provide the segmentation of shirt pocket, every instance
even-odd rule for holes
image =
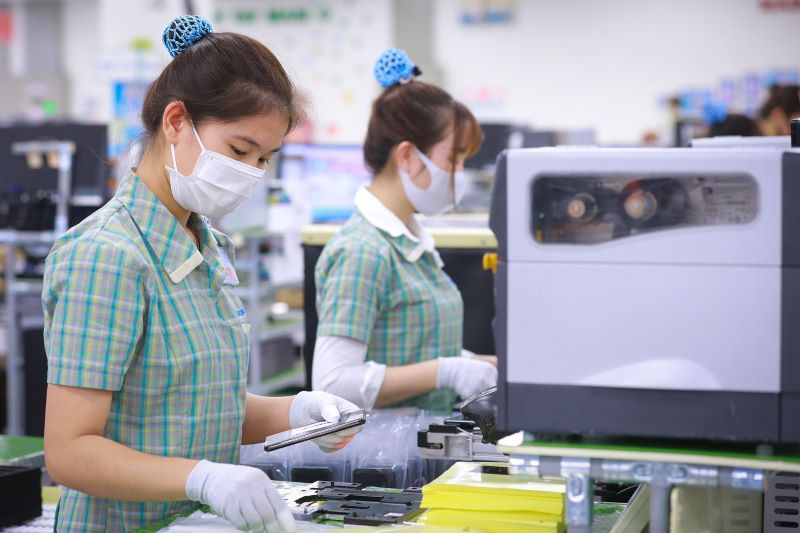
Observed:
[[[243,332],[249,334],[251,329],[250,321],[245,309],[242,301],[235,293],[233,288],[225,287],[220,291],[219,300],[219,307],[220,313],[225,322],[229,325],[239,329]]]
[[[220,315],[222,319],[220,326],[222,329],[221,334],[232,338],[234,355],[239,361],[239,367],[242,379],[246,379],[250,356],[251,336],[251,323],[241,300],[235,293],[232,287],[225,286],[221,289],[218,302]]]

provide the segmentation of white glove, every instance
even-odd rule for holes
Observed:
[[[460,357],[444,357],[438,359],[437,389],[446,388],[453,389],[463,400],[470,397],[497,384],[498,374],[497,370],[492,364],[472,358]]]
[[[359,410],[358,406],[337,396],[320,391],[305,392],[298,393],[290,405],[289,416],[290,425],[293,429],[323,421],[332,422],[339,422],[341,413]],[[323,451],[328,453],[336,451],[345,447],[361,429],[361,425],[317,438],[313,440]]]
[[[186,493],[189,499],[210,506],[214,513],[224,518],[241,530],[247,531],[275,533],[297,531],[293,516],[268,476],[263,471],[252,467],[217,463],[201,460],[191,472],[186,481]]]

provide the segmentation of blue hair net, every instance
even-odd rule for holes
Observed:
[[[203,37],[212,32],[212,25],[205,19],[195,15],[182,15],[173,19],[164,31],[162,37],[165,46],[172,57],[175,58]]]
[[[394,48],[389,48],[377,59],[374,69],[374,73],[377,80],[384,89],[388,88],[400,82],[409,80],[416,76],[420,75],[421,71],[417,68],[404,51]]]
[[[718,124],[724,122],[728,114],[726,105],[718,101],[712,100],[705,104],[702,109],[704,121],[709,125]]]

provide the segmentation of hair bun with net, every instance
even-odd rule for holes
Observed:
[[[164,31],[162,37],[165,46],[172,57],[175,58],[187,49],[212,31],[212,25],[205,19],[195,15],[182,15],[173,19]]]
[[[377,80],[384,89],[388,88],[398,83],[406,83],[415,77],[421,75],[421,71],[410,59],[405,52],[396,48],[389,48],[377,59],[374,69],[374,73]]]
[[[704,105],[702,109],[703,118],[706,123],[710,125],[719,124],[725,121],[728,115],[727,106],[722,102],[715,100],[711,100]]]

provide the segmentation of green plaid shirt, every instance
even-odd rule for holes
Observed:
[[[245,383],[249,351],[249,329],[242,303],[226,281],[220,246],[233,261],[233,246],[227,237],[211,229],[203,219],[193,214],[190,220],[201,240],[200,250],[156,196],[134,175],[123,182],[112,201],[58,240],[47,259],[44,280],[45,344],[48,357],[48,383],[112,391],[112,404],[103,436],[143,453],[231,463],[238,460],[245,403]],[[198,506],[192,502],[141,503],[101,499],[67,488],[61,493],[56,524],[58,532],[127,532]]]
[[[354,215],[325,246],[316,266],[317,308],[319,317],[317,336],[338,336],[351,338],[367,344],[367,359],[391,366],[399,366],[442,357],[460,356],[462,347],[463,303],[460,293],[453,282],[441,268],[438,255],[430,252],[419,253],[419,245],[404,235],[394,237],[373,225],[357,210]],[[399,404],[440,411],[452,411],[456,393],[450,390],[436,390]]]

